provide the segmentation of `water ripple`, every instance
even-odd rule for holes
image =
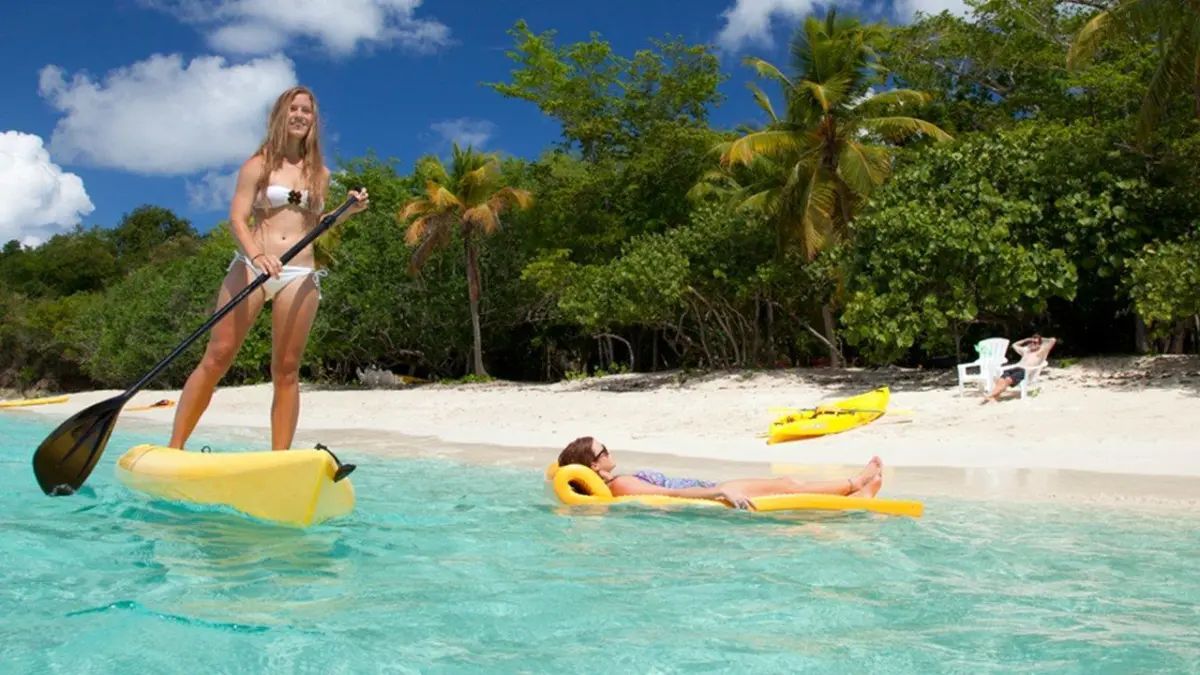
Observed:
[[[1200,566],[1200,519],[1111,510],[928,500],[926,518],[917,521],[858,514],[754,515],[729,511],[567,510],[546,500],[538,472],[466,467],[435,460],[363,460],[354,478],[360,501],[353,516],[306,531],[271,526],[225,511],[145,500],[112,480],[115,452],[102,460],[85,492],[70,498],[44,499],[29,475],[28,451],[49,428],[0,420],[0,613],[0,660],[13,672],[107,672],[196,670],[292,672],[559,671],[653,672],[710,671],[1060,672],[1189,671],[1200,661],[1200,591],[1193,574]],[[113,449],[143,440],[117,434]],[[155,649],[129,650],[131,639]]]

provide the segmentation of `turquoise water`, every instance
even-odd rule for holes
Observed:
[[[1200,519],[1067,507],[1000,506],[930,499],[922,521],[849,514],[810,521],[726,512],[668,513],[623,509],[605,515],[565,514],[544,494],[538,471],[476,468],[429,460],[382,460],[335,447],[343,458],[357,463],[358,508],[353,516],[306,532],[272,527],[231,514],[141,500],[114,481],[112,464],[125,448],[145,438],[119,430],[81,495],[47,499],[36,487],[30,467],[31,451],[54,424],[9,413],[0,417],[0,659],[5,673],[246,672],[701,672],[1193,672],[1200,659]]]

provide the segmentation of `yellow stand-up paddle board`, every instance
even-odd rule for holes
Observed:
[[[20,399],[16,400],[0,401],[0,409],[32,406],[62,403],[68,401],[69,396],[65,395],[58,396],[28,399]]]
[[[890,391],[886,386],[863,394],[808,409],[794,409],[772,421],[768,434],[768,443],[771,444],[843,432],[868,423],[884,415],[890,398]]]
[[[208,505],[223,505],[261,519],[299,527],[314,525],[329,519],[349,514],[354,509],[355,493],[349,478],[335,480],[339,466],[331,454],[321,449],[275,451],[206,453],[149,445],[141,445],[131,449],[117,461],[116,477],[129,488],[158,498]]]

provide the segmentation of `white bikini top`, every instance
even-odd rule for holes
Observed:
[[[294,205],[305,209],[309,208],[309,194],[307,190],[299,191],[284,185],[273,184],[267,186],[264,191],[260,191],[259,196],[254,205],[257,208],[277,208],[289,205]]]

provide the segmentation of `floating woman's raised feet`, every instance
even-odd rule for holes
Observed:
[[[849,481],[851,489],[848,495],[871,498],[875,497],[881,488],[883,479],[883,470],[882,461],[878,456],[874,456],[866,465],[859,475]]]

